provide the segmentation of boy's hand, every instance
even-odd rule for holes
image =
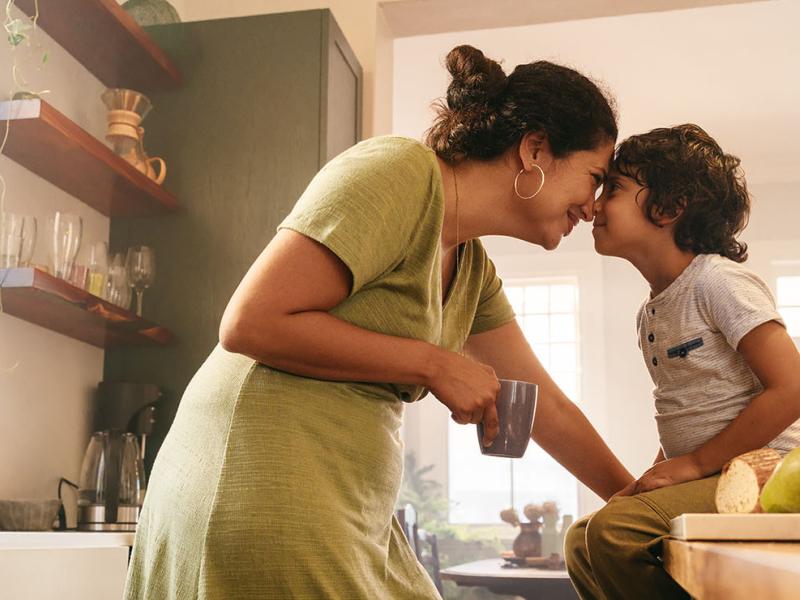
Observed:
[[[692,453],[660,462],[649,469],[638,479],[619,491],[615,496],[629,496],[668,486],[703,478],[704,474]]]

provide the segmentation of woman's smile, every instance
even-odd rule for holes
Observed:
[[[572,231],[579,223],[582,218],[577,214],[571,210],[567,212],[567,225],[564,237],[568,236]]]

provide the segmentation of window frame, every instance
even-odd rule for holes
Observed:
[[[583,352],[581,300],[581,279],[577,273],[562,273],[533,274],[522,277],[516,277],[505,279],[503,286],[505,292],[510,288],[521,288],[525,295],[525,288],[537,286],[547,286],[549,292],[550,286],[565,285],[571,285],[574,289],[574,305],[572,310],[568,312],[553,312],[548,300],[548,312],[535,312],[516,314],[518,320],[527,316],[545,316],[549,319],[554,315],[564,314],[573,316],[575,321],[575,336],[572,342],[563,343],[575,343],[575,369],[574,373],[577,399],[571,398],[580,407],[583,403]],[[455,526],[468,528],[472,530],[491,530],[500,524],[494,523],[475,523],[455,522],[450,520],[450,512],[448,512],[448,522]],[[581,491],[581,484],[574,479],[574,497],[578,512],[582,514],[584,502]],[[447,434],[447,472],[448,484],[450,480],[450,432],[452,424],[448,423]],[[449,484],[446,491],[448,502],[452,503]],[[548,334],[547,346],[560,343],[551,341]],[[508,478],[513,486],[514,474]],[[509,458],[509,466],[513,469],[513,462]],[[509,496],[514,497],[513,491],[509,489]],[[533,348],[533,340],[528,340]]]
[[[778,283],[780,279],[791,277],[791,278],[800,277],[800,261],[796,260],[776,260],[772,262],[772,289],[775,296],[776,308],[782,315],[781,308],[795,308],[800,309],[800,304],[782,305],[778,294]],[[800,350],[800,334],[791,337],[792,339]]]

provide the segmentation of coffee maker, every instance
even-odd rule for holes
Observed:
[[[135,531],[146,488],[146,480],[143,461],[146,439],[153,431],[155,422],[155,404],[161,399],[161,391],[156,385],[122,382],[100,382],[97,391],[93,433],[83,459],[78,496],[78,529],[92,531]]]

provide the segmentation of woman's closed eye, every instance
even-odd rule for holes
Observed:
[[[592,173],[592,177],[594,181],[595,191],[594,196],[597,201],[603,193],[605,188],[605,178],[601,175]]]

